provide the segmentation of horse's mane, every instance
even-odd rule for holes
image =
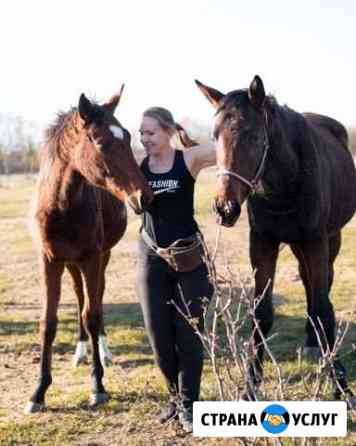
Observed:
[[[72,118],[77,109],[76,107],[72,107],[69,111],[66,112],[60,111],[57,113],[55,121],[51,124],[48,127],[45,131],[45,136],[47,144],[52,139],[60,137],[69,122]]]
[[[245,105],[248,101],[247,89],[241,89],[239,90],[235,90],[230,92],[223,98],[222,103],[215,113],[215,115],[217,115],[222,111],[229,107],[230,103],[231,104],[235,106]]]
[[[216,112],[216,115],[225,109],[231,104],[238,107],[249,104],[248,93],[248,89],[238,89],[240,90],[235,90],[228,93],[223,100],[222,104]],[[279,108],[284,110],[286,107],[286,111],[291,110],[286,106],[280,106],[276,100],[275,96],[271,95],[266,95],[266,103],[272,108]]]
[[[50,143],[54,142],[55,144],[58,143],[61,137],[65,131],[70,125],[78,109],[77,107],[72,107],[69,111],[65,112],[61,111],[57,112],[56,118],[54,122],[45,130],[45,145],[53,145]],[[98,104],[96,100],[90,99],[93,107],[92,113],[96,120],[98,120],[103,117],[103,112],[102,107]]]
[[[48,126],[44,133],[44,143],[42,146],[41,155],[42,159],[52,162],[56,158],[60,155],[60,148],[61,138],[72,121],[74,116],[77,111],[77,107],[72,107],[69,111],[65,112],[61,111],[58,112],[55,119],[53,123]]]
[[[47,177],[51,166],[56,159],[63,159],[63,155],[68,148],[64,143],[66,139],[66,131],[71,136],[69,132],[78,133],[76,116],[78,112],[78,107],[72,107],[66,112],[61,111],[57,112],[55,119],[46,129],[44,133],[44,142],[41,149],[41,170],[44,177]],[[95,100],[91,100],[94,112],[96,115],[96,119],[100,119],[103,114],[102,108]]]

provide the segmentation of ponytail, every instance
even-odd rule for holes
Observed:
[[[185,130],[180,124],[176,123],[175,124],[175,128],[180,140],[181,144],[186,148],[197,146],[198,144],[196,141],[191,139]]]
[[[198,145],[198,143],[190,138],[184,128],[180,124],[176,123],[171,112],[163,107],[151,107],[144,112],[143,116],[149,117],[155,119],[159,124],[161,128],[173,135],[176,131],[180,141],[182,145],[186,148],[192,147]]]

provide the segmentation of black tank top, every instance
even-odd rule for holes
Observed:
[[[141,164],[141,169],[152,189],[155,194],[154,199],[148,210],[144,212],[142,226],[157,245],[164,248],[168,246],[179,238],[184,238],[192,235],[199,229],[194,218],[194,192],[195,180],[190,173],[184,160],[183,152],[180,150],[176,150],[173,165],[170,171],[163,173],[152,173],[149,168],[148,162],[150,158],[146,157]]]

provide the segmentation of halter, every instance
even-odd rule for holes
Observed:
[[[258,189],[258,184],[264,172],[265,167],[265,163],[270,146],[268,136],[267,129],[268,123],[268,119],[266,110],[264,110],[264,139],[263,144],[264,150],[261,161],[258,168],[254,178],[251,181],[240,175],[236,173],[229,170],[225,169],[218,171],[216,175],[217,177],[222,176],[230,176],[235,178],[250,188],[249,194],[255,194]]]

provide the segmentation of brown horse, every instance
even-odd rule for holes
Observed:
[[[256,315],[263,335],[267,335],[273,323],[272,292],[277,258],[281,242],[289,244],[298,261],[300,274],[306,291],[308,317],[306,346],[312,348],[319,347],[313,324],[323,341],[323,348],[332,350],[335,342],[335,315],[329,296],[334,274],[333,265],[341,247],[341,229],[354,215],[356,208],[356,171],[348,146],[347,132],[340,123],[328,117],[315,114],[300,114],[287,107],[280,107],[273,97],[266,96],[261,77],[255,76],[248,89],[237,90],[224,94],[197,81],[197,85],[216,110],[214,133],[217,144],[218,188],[214,205],[220,225],[233,226],[239,217],[242,203],[247,199],[250,230],[250,258],[255,274],[255,297],[261,296],[270,279],[271,284],[257,308]],[[338,358],[334,362],[336,381],[335,397],[340,398],[342,392],[352,393],[347,385],[345,369]],[[253,339],[257,348],[257,357],[251,369],[252,377],[257,384],[262,370],[263,344],[257,330]]]
[[[144,206],[152,200],[153,195],[133,156],[130,143],[130,133],[113,117],[122,93],[118,94],[102,105],[94,104],[81,94],[78,107],[58,116],[56,123],[48,129],[46,142],[42,148],[41,164],[34,210],[34,227],[40,247],[40,256],[43,287],[43,314],[40,322],[41,348],[40,376],[39,383],[26,408],[26,412],[35,412],[44,408],[45,394],[52,381],[51,371],[52,344],[55,337],[57,325],[57,310],[60,297],[61,277],[66,267],[72,277],[80,308],[82,333],[84,327],[91,338],[93,356],[91,401],[93,405],[105,402],[108,396],[102,383],[104,371],[100,360],[99,333],[103,333],[102,299],[105,286],[105,270],[110,257],[110,250],[124,234],[127,223],[125,199],[136,213],[141,213]],[[87,298],[83,309],[84,298],[83,279],[86,286]]]

